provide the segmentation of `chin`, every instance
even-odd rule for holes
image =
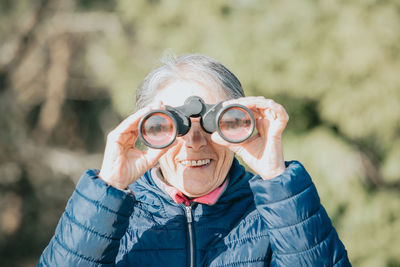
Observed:
[[[198,186],[205,187],[209,186],[218,178],[214,176],[215,172],[215,171],[194,170],[190,170],[192,171],[184,171],[181,177],[183,178],[183,182],[188,185],[193,184],[194,186]]]
[[[204,175],[200,175],[194,176],[193,175],[187,176],[183,176],[183,188],[184,193],[188,195],[189,196],[201,196],[206,194],[210,192],[220,185],[217,182],[215,177],[211,176],[209,176],[213,174],[202,174]]]
[[[207,194],[211,191],[213,191],[209,189],[199,190],[198,191],[198,186],[197,188],[193,188],[193,190],[190,190],[190,188],[186,188],[188,189],[182,191],[186,196],[191,197],[200,197]]]

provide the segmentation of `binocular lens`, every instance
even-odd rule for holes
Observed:
[[[219,133],[222,138],[231,143],[240,143],[248,139],[252,134],[255,127],[255,122],[253,114],[251,110],[245,106],[238,104],[233,104],[223,107],[223,101],[216,104],[206,104],[199,96],[192,96],[185,100],[184,105],[176,107],[167,106],[163,109],[153,110],[149,112],[140,120],[138,128],[140,138],[144,144],[152,148],[165,148],[172,144],[177,136],[183,136],[187,134],[191,127],[191,118],[196,118],[200,117],[200,123],[202,128],[206,133],[211,134],[216,131]]]
[[[141,128],[141,133],[144,140],[153,147],[160,148],[167,146],[172,143],[175,138],[176,134],[176,129],[174,124],[171,118],[167,115],[163,113],[153,113],[147,118],[142,122]]]
[[[234,107],[226,109],[220,116],[218,123],[219,131],[227,141],[237,143],[241,142],[247,139],[252,133],[253,129],[252,120],[248,112],[242,108],[238,107]]]

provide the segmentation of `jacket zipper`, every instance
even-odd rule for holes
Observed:
[[[187,219],[189,236],[190,255],[190,266],[193,267],[194,267],[194,250],[193,239],[193,235],[192,216],[192,206],[185,206],[186,211],[186,215]]]

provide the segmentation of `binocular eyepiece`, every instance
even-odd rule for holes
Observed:
[[[237,104],[233,104],[223,107],[221,102],[217,104],[206,104],[203,99],[197,96],[191,96],[185,100],[184,105],[177,107],[165,106],[166,110],[152,110],[142,117],[139,123],[139,136],[142,142],[146,145],[153,148],[164,148],[172,144],[177,136],[183,136],[190,130],[191,124],[190,117],[200,117],[200,123],[205,132],[210,133],[217,131],[224,140],[233,143],[239,143],[248,139],[254,131],[255,123],[254,117],[250,109],[242,105]]]

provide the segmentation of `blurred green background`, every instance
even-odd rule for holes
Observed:
[[[283,104],[291,117],[284,136],[285,158],[301,160],[315,181],[322,200],[349,253],[353,266],[400,266],[400,0],[357,0],[285,1],[237,0],[228,1],[126,0],[0,0],[0,266],[35,266],[42,251],[51,238],[58,220],[81,174],[88,168],[100,168],[105,141],[105,135],[133,110],[135,89],[147,73],[158,64],[158,59],[169,49],[176,53],[202,53],[218,59],[237,75],[248,95],[261,95]]]

